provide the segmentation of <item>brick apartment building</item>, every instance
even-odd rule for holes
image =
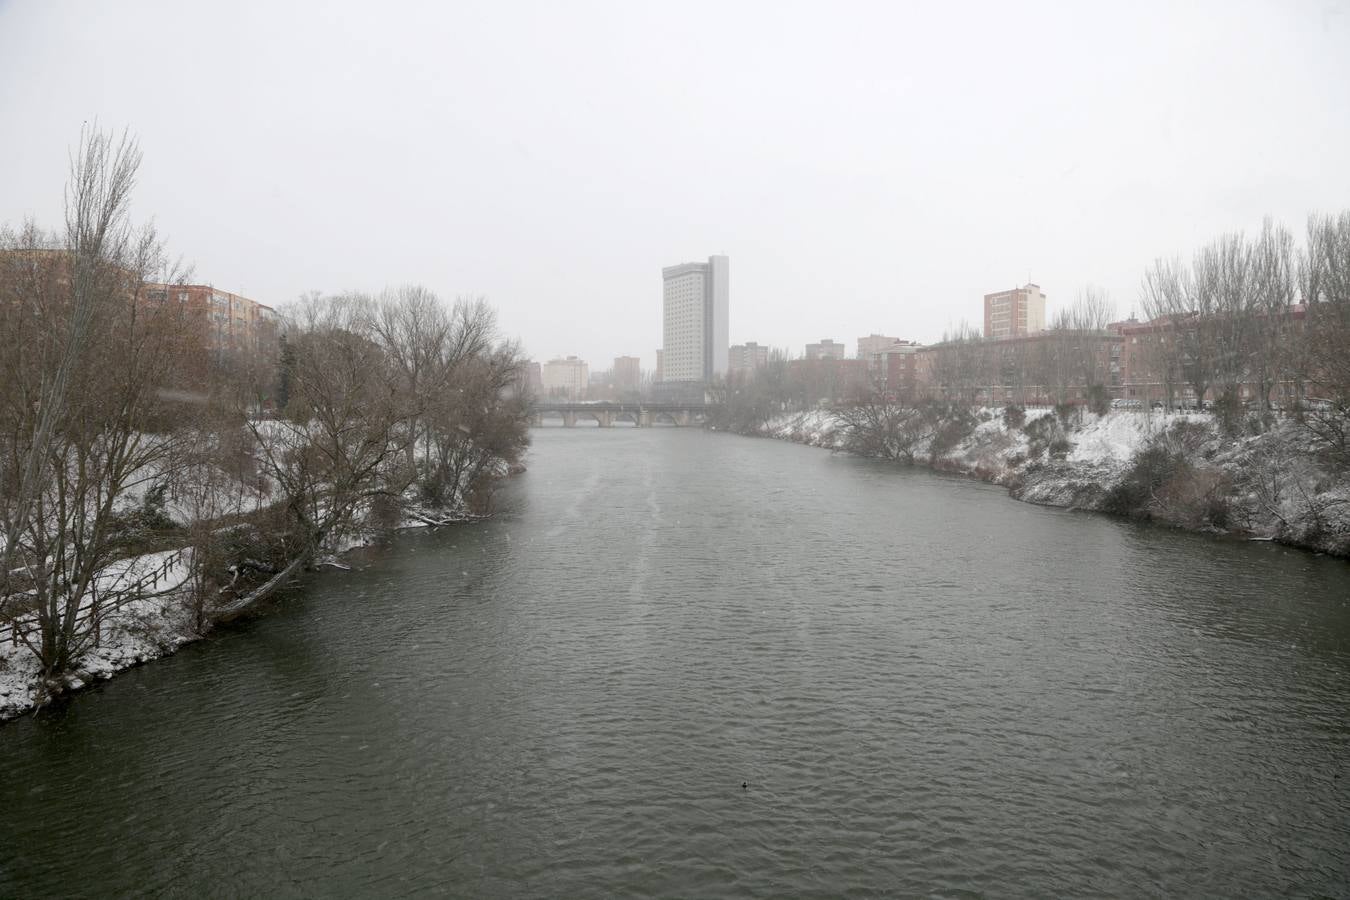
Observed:
[[[1144,323],[1133,319],[1111,325],[1121,338],[1120,369],[1120,397],[1148,403],[1169,401],[1189,404],[1197,402],[1195,391],[1186,378],[1186,351],[1177,349],[1179,343],[1204,339],[1203,329],[1214,327],[1214,319],[1205,320],[1192,316],[1163,316]],[[1297,340],[1305,327],[1308,309],[1302,304],[1291,307],[1278,318],[1261,324],[1263,328],[1271,329],[1273,340],[1284,349],[1279,355],[1284,361],[1283,371],[1277,373],[1271,399],[1278,403],[1292,403],[1298,398],[1300,379],[1294,378],[1294,370],[1298,368]],[[1258,400],[1261,388],[1253,377],[1248,377],[1238,388],[1238,401],[1243,402]],[[1210,402],[1217,400],[1221,386],[1210,385],[1201,401]]]
[[[916,342],[894,339],[893,343],[866,356],[871,382],[879,386],[887,393],[902,400],[916,397],[918,384],[918,352],[922,347]]]
[[[208,285],[141,283],[136,272],[115,266],[108,271],[116,283],[109,285],[113,291],[138,304],[157,305],[172,301],[201,323],[204,348],[216,359],[225,354],[245,354],[273,361],[278,357],[281,321],[272,308],[242,296],[218,290]],[[3,254],[3,277],[12,279],[15,285],[45,286],[44,290],[69,291],[70,273],[70,250],[58,247],[9,251]]]
[[[143,301],[153,303],[175,302],[200,315],[204,323],[208,350],[217,355],[246,355],[264,359],[275,359],[278,354],[282,322],[274,309],[251,299],[206,285],[196,284],[147,284],[142,289]]]
[[[1123,337],[1111,332],[1071,335],[1055,332],[1044,332],[1010,338],[946,343],[917,348],[913,356],[913,397],[977,404],[1049,405],[1062,402],[1087,403],[1095,385],[1105,389],[1107,399],[1118,396],[1123,375],[1120,362]]]

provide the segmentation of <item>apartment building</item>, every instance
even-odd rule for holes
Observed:
[[[690,382],[707,382],[716,376],[726,374],[728,365],[729,261],[725,255],[713,255],[704,263],[685,263],[663,269],[663,353],[661,359],[661,379],[665,381]]]
[[[544,363],[542,367],[542,381],[544,395],[549,398],[575,401],[585,399],[589,382],[589,368],[587,363],[574,355],[564,358],[557,358]]]
[[[769,347],[758,345],[755,341],[731,346],[728,355],[728,376],[736,375],[747,376],[752,375],[754,371],[768,364]]]
[[[842,360],[847,358],[846,346],[831,339],[824,339],[816,343],[810,343],[805,346],[805,359],[810,360],[832,359]]]
[[[1045,306],[1046,296],[1038,285],[1029,283],[1021,287],[984,296],[984,338],[998,339],[1035,334],[1045,329]]]

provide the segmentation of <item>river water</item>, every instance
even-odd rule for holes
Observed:
[[[1350,894],[1350,565],[1272,546],[1227,541],[1013,502],[998,488],[781,443],[669,428],[536,429],[529,472],[507,484],[491,522],[405,535],[358,558],[355,572],[321,571],[265,614],[75,698],[62,709],[0,726],[0,895],[643,896],[1005,896]]]

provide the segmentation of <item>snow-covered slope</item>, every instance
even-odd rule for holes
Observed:
[[[1186,483],[1166,485],[1143,514],[1171,524],[1276,540],[1340,555],[1350,555],[1350,477],[1325,467],[1307,431],[1289,417],[1246,436],[1224,436],[1210,413],[1115,410],[1100,416],[1083,411],[1062,422],[1050,409],[1027,410],[1022,422],[1008,422],[1001,409],[989,408],[954,414],[934,428],[959,437],[953,442],[937,442],[931,437],[914,444],[914,461],[945,471],[964,473],[1008,486],[1015,498],[1040,504],[1097,510],[1114,509],[1119,502],[1118,486],[1137,477],[1136,465],[1143,451],[1160,447],[1170,459],[1180,460]],[[775,418],[759,431],[766,436],[838,450],[849,446],[845,427],[826,410],[814,410]]]

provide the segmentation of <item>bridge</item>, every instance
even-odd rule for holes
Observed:
[[[530,407],[532,424],[540,426],[546,416],[561,416],[564,427],[574,427],[579,419],[593,419],[602,427],[609,427],[620,421],[630,421],[638,427],[647,427],[661,423],[683,426],[701,424],[706,417],[707,405],[700,402],[643,401],[629,402],[577,402],[537,400]]]

